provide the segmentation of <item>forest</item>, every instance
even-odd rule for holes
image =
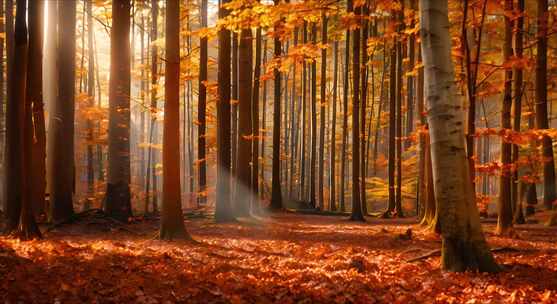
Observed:
[[[0,302],[9,303],[557,303],[557,191],[555,151],[557,147],[557,1],[547,0],[0,0]]]

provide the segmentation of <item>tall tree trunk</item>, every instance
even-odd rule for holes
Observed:
[[[333,45],[333,89],[332,112],[332,117],[330,139],[330,143],[331,147],[329,168],[330,172],[329,189],[329,203],[331,211],[337,211],[336,200],[336,176],[335,172],[336,166],[336,127],[337,105],[338,91],[337,87],[338,83],[338,52],[339,42],[335,41]]]
[[[425,73],[426,99],[428,103],[428,122],[430,128],[432,163],[435,197],[438,204],[439,226],[442,237],[442,253],[441,262],[443,269],[450,271],[478,270],[484,272],[497,272],[499,268],[494,259],[483,234],[475,201],[474,189],[469,176],[470,170],[466,157],[465,140],[461,102],[455,87],[454,67],[451,56],[451,40],[449,32],[448,1],[430,0],[420,0],[420,28],[424,69]]]
[[[396,91],[396,166],[397,170],[396,175],[396,186],[395,213],[397,217],[403,217],[402,204],[402,135],[402,106],[403,76],[403,47],[401,41],[397,41],[396,45],[397,59],[396,66],[397,64]],[[398,33],[402,33],[404,29],[404,1],[401,1],[402,6],[401,11],[398,13],[399,23]]]
[[[166,8],[166,24],[165,46],[166,52],[164,121],[163,130],[163,196],[161,217],[160,238],[166,240],[190,238],[185,229],[183,217],[182,213],[180,184],[180,135],[178,131],[180,122],[179,114],[180,74],[180,46],[179,42],[180,30],[180,9],[179,0],[168,0]]]
[[[109,89],[109,119],[108,142],[108,175],[105,207],[108,214],[118,220],[125,221],[132,215],[130,197],[130,148],[129,144],[130,132],[130,80],[131,76],[130,65],[130,45],[129,41],[130,29],[130,2],[126,0],[114,0],[112,6],[113,20],[111,30],[111,61]]]
[[[15,234],[22,240],[27,240],[41,237],[40,231],[35,221],[32,200],[34,196],[33,188],[37,178],[29,173],[33,168],[33,144],[34,138],[33,121],[33,100],[27,97],[38,97],[29,93],[38,84],[40,94],[42,82],[41,77],[30,73],[36,71],[40,75],[42,55],[38,50],[42,50],[42,43],[41,13],[42,3],[37,1],[28,6],[29,11],[26,17],[25,0],[17,0],[17,7],[14,39],[15,43],[14,47],[15,53],[24,58],[15,59],[12,67],[14,87],[13,96],[19,102],[17,120],[22,136],[19,141],[21,151],[23,152],[18,158],[21,170],[18,181],[20,189],[22,189],[19,223]],[[32,59],[39,62],[39,67],[30,66],[28,58],[31,54],[39,57]],[[30,32],[28,41],[25,22],[27,16]],[[44,182],[44,171],[41,175]],[[30,83],[34,87],[29,87]],[[32,49],[32,53],[28,52]]]
[[[349,95],[350,51],[350,30],[346,30],[344,67],[343,84],[343,111],[342,136],[341,157],[340,178],[339,199],[340,211],[345,212],[345,181],[346,171],[347,149],[348,121],[348,99]],[[347,13],[351,13],[353,11],[352,0],[347,0]]]
[[[4,6],[4,0],[0,0],[0,16],[5,18],[0,18],[0,33],[4,33],[4,36],[0,36],[0,71],[2,71],[0,74],[0,171],[3,173],[0,173],[0,185],[3,185],[3,181],[5,173],[5,164],[4,160],[5,150],[5,115],[5,101],[6,97],[5,92],[5,76],[4,72],[5,64],[4,56],[5,48],[4,48],[6,33],[6,27],[5,22],[6,18]],[[2,187],[4,186],[0,186],[0,196],[2,196],[2,200],[4,193]]]
[[[230,100],[231,94],[230,89],[231,81],[230,77],[231,73],[231,58],[230,54],[231,48],[231,34],[229,30],[225,29],[221,29],[218,34],[218,41],[219,45],[218,52],[218,93],[219,99],[217,103],[217,175],[216,198],[215,221],[220,222],[232,221],[233,217],[231,207],[231,188],[231,144],[230,121],[231,114],[230,107]],[[228,0],[222,0],[219,10],[219,19],[224,19],[229,15],[229,11],[222,6],[230,1]]]
[[[514,72],[514,94],[513,129],[516,133],[521,131],[522,99],[523,89],[523,68],[516,68]],[[522,224],[525,222],[524,217],[522,199],[526,184],[519,180],[518,170],[515,170],[512,174],[511,186],[512,188],[512,204],[515,208],[513,217],[515,223]],[[515,35],[515,47],[516,57],[519,59],[523,59],[523,40],[524,22],[525,0],[518,0],[518,11],[519,15],[516,20]],[[512,163],[517,163],[519,156],[519,146],[516,144],[512,146]],[[519,196],[519,184],[522,189]]]
[[[235,212],[237,216],[244,217],[250,215],[250,201],[252,196],[251,177],[251,168],[250,163],[252,159],[252,137],[253,133],[252,126],[252,66],[253,57],[252,40],[252,32],[250,28],[241,29],[239,48],[239,117],[238,140],[238,160],[236,194],[236,205]]]
[[[536,69],[535,89],[536,111],[536,120],[537,128],[543,130],[549,128],[547,107],[547,67],[548,21],[549,17],[548,12],[548,0],[537,0],[538,8],[537,25],[538,23],[537,42]],[[544,185],[543,189],[544,197],[544,205],[547,209],[551,209],[553,203],[557,198],[556,188],[554,158],[553,154],[552,139],[547,135],[542,138],[544,166]]]
[[[261,64],[262,42],[262,35],[261,26],[256,29],[255,65],[253,77],[252,98],[251,102],[252,104],[252,130],[253,138],[251,142],[251,162],[252,166],[251,179],[251,186],[253,194],[252,202],[252,206],[259,206],[259,199],[258,195],[259,189],[259,142],[261,138],[261,132],[259,126],[259,100],[260,84]]]
[[[367,41],[369,33],[369,22],[367,18],[364,18],[362,22],[361,35],[362,35],[361,58],[362,63],[360,66],[360,72],[361,88],[360,93],[361,97],[360,118],[360,137],[361,141],[360,145],[361,149],[360,154],[360,177],[360,195],[363,214],[367,214],[366,183],[366,141],[366,133],[365,135],[366,120],[368,82],[367,65],[368,58],[367,51]],[[364,17],[365,16],[369,15],[369,1],[366,1],[362,9]]]
[[[353,85],[352,108],[352,203],[351,220],[360,221],[365,221],[361,203],[360,194],[360,145],[359,147],[360,139],[359,119],[360,95],[359,87],[360,75],[360,54],[360,29],[358,28],[352,30],[353,42],[353,59],[352,63],[353,67]],[[357,17],[361,15],[362,9],[360,7],[355,9],[355,13]]]
[[[32,128],[31,133],[29,137],[32,156],[29,163],[33,171],[30,181],[31,192],[30,199],[30,203],[36,216],[45,213],[46,168],[46,138],[45,121],[43,101],[42,72],[44,24],[44,2],[40,0],[28,2],[29,47],[28,71],[27,80],[27,103],[26,114],[31,114],[32,116],[30,127]]]
[[[511,173],[509,169],[511,162],[512,145],[503,138],[501,139],[501,161],[502,165],[499,190],[499,198],[497,207],[498,211],[498,221],[496,230],[498,234],[507,234],[512,227],[511,183]],[[501,128],[510,131],[511,127],[512,90],[512,69],[505,69],[505,78],[502,108],[501,115]],[[503,61],[509,61],[512,55],[512,22],[509,15],[513,9],[513,0],[505,0],[505,36],[503,50]]]
[[[309,166],[310,171],[309,176],[309,187],[310,191],[309,202],[310,206],[317,207],[316,202],[315,189],[315,185],[317,178],[315,172],[316,165],[317,145],[317,91],[317,64],[315,60],[311,64],[311,70],[310,74],[311,84],[310,89],[311,93],[310,112],[311,117],[310,126],[311,131],[310,140],[310,162]],[[312,43],[315,45],[317,42],[317,26],[315,22],[313,22],[311,28],[311,33]]]
[[[95,86],[94,68],[95,64],[94,56],[93,41],[94,26],[92,12],[92,0],[86,0],[87,23],[88,31],[88,66],[87,70],[88,74],[87,79],[87,94],[89,99],[88,106],[92,107],[94,106]],[[90,197],[94,195],[94,157],[93,146],[94,134],[93,123],[89,118],[86,123],[87,135],[87,170],[88,194]],[[142,85],[141,92],[141,96],[143,96],[144,88],[143,76],[140,84]],[[142,177],[145,171],[141,169],[140,176]],[[144,157],[141,158],[141,166],[143,166]],[[143,127],[141,130],[141,136],[143,136]],[[143,53],[143,47],[141,47],[142,55]],[[143,54],[141,59],[143,65]],[[143,150],[140,154],[144,155]],[[145,142],[141,139],[141,143]],[[143,45],[143,38],[141,42]],[[142,75],[144,73],[142,69]]]
[[[271,209],[277,210],[282,208],[282,195],[280,177],[280,130],[281,104],[280,106],[281,98],[281,75],[278,67],[274,69],[274,102],[273,125],[273,140],[272,175],[272,186]],[[274,57],[278,59],[281,55],[281,42],[278,36],[274,38]],[[281,25],[280,22],[275,25],[275,30],[278,31]],[[274,0],[275,5],[279,4],[280,0]]]
[[[414,129],[414,120],[415,112],[414,114],[415,92],[415,78],[413,73],[415,62],[415,47],[416,43],[415,34],[411,33],[408,38],[408,72],[406,80],[407,86],[407,100],[406,107],[407,111],[406,128],[406,136],[410,136]],[[415,22],[417,15],[416,7],[418,0],[410,0],[410,8],[412,16],[409,26],[412,30],[415,26]],[[410,146],[410,141],[405,141],[405,149],[408,149]]]
[[[426,196],[428,189],[425,184],[429,182],[426,178],[424,170],[430,170],[426,166],[426,158],[431,156],[427,156],[426,153],[429,153],[429,143],[426,142],[426,136],[420,131],[419,136],[418,151],[419,149],[418,160],[418,183],[417,206],[417,216],[423,216],[422,212],[429,200]],[[419,122],[422,127],[426,126],[426,117],[424,114],[425,107],[424,92],[424,71],[422,66],[418,71],[416,88],[417,94],[417,113]],[[421,50],[421,43],[417,49],[419,61],[423,62]]]
[[[306,137],[307,121],[306,117],[307,107],[307,63],[304,61],[302,64],[302,94],[301,129],[300,161],[300,170],[299,175],[300,181],[299,200],[304,202],[307,198],[305,189],[306,187],[306,182],[305,178],[306,170]],[[307,43],[307,23],[308,22],[304,21],[302,31],[302,42],[303,44]]]
[[[147,165],[147,176],[145,192],[146,193],[145,212],[147,213],[149,209],[149,205],[152,204],[153,212],[156,213],[158,204],[157,197],[157,181],[155,161],[156,157],[156,152],[153,148],[157,131],[156,116],[157,112],[158,76],[158,48],[157,43],[152,43],[158,39],[158,23],[159,9],[157,0],[152,0],[151,5],[151,31],[150,36],[152,44],[151,49],[151,104],[150,108],[151,114],[151,118],[149,132],[149,145]],[[152,183],[153,193],[151,198],[151,183]]]
[[[325,138],[325,124],[327,99],[326,92],[327,77],[326,73],[327,67],[327,49],[323,48],[321,51],[321,64],[320,95],[320,117],[319,158],[319,169],[318,176],[319,180],[318,189],[318,200],[319,208],[324,209],[325,205],[324,192],[324,188],[325,172],[324,168]],[[322,14],[322,30],[321,37],[323,46],[327,46],[328,41],[327,32],[327,17],[325,11]]]
[[[390,52],[390,70],[389,93],[389,128],[388,151],[388,185],[389,189],[388,196],[389,199],[387,211],[382,215],[385,217],[390,217],[392,212],[394,212],[396,203],[395,188],[395,160],[396,152],[395,154],[396,120],[396,90],[397,68],[396,70],[397,62],[397,49],[396,47],[397,43],[395,38],[393,41]]]
[[[289,156],[290,165],[288,191],[291,200],[294,198],[293,192],[294,180],[296,169],[297,150],[298,144],[298,137],[299,125],[298,123],[300,115],[300,111],[296,111],[296,101],[298,92],[296,79],[297,73],[297,64],[294,64],[292,68],[292,82],[291,101],[290,110],[292,114],[291,121],[290,133],[291,143],[289,148],[290,150],[290,158]],[[298,37],[299,31],[297,27],[294,30],[294,35],[293,44],[295,48],[298,44]]]
[[[266,117],[267,95],[267,83],[266,79],[263,84],[262,101],[262,110],[261,127],[259,131],[259,135],[261,139],[261,153],[260,160],[261,158],[260,187],[261,191],[260,192],[260,197],[263,198],[265,194],[265,149]],[[263,49],[263,64],[265,65],[267,62],[267,39],[265,39]]]
[[[72,1],[59,1],[58,43],[57,59],[59,63],[57,78],[58,88],[58,97],[51,106],[49,129],[49,174],[51,221],[58,222],[64,220],[73,215],[73,188],[75,175],[74,154],[74,128],[75,64],[75,36],[76,14],[76,3]]]
[[[238,143],[238,104],[239,82],[238,75],[239,77],[238,66],[238,52],[239,46],[238,35],[236,32],[232,32],[232,53],[231,57],[232,63],[232,87],[231,98],[233,101],[231,104],[231,155],[232,162],[231,169],[231,175],[234,179],[237,175],[237,171],[238,161],[237,157]],[[232,188],[232,200],[234,200],[235,194],[235,188]]]
[[[199,187],[198,204],[205,204],[207,196],[206,190],[207,178],[206,167],[207,169],[206,152],[206,113],[207,91],[206,84],[208,73],[208,41],[207,37],[202,37],[200,41],[200,54],[198,100],[198,161]],[[208,4],[207,0],[201,0],[200,11],[201,27],[206,29],[207,25]]]

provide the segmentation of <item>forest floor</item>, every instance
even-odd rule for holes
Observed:
[[[411,219],[392,220],[369,218],[367,223],[355,223],[338,216],[323,216],[282,213],[228,224],[216,224],[204,218],[187,220],[186,225],[196,242],[166,242],[155,240],[158,220],[136,220],[122,227],[101,225],[92,220],[60,227],[45,234],[45,239],[26,242],[0,236],[0,302],[9,303],[214,303],[499,303],[557,303],[557,230],[536,224],[518,226],[514,239],[493,236],[494,224],[484,224],[491,248],[504,248],[494,253],[498,262],[506,269],[500,274],[448,273],[440,271],[439,256],[434,256],[413,262],[407,261],[441,247],[439,237],[425,230]]]

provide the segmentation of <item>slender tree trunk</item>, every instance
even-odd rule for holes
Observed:
[[[360,73],[356,72],[360,70],[360,29],[358,28],[352,31],[353,41],[353,59],[352,63],[353,67],[353,85],[352,108],[352,210],[350,219],[357,221],[365,221],[360,196],[360,145],[359,147],[360,139],[359,119],[360,95],[359,87],[360,77]],[[361,15],[362,9],[360,7],[355,9],[356,16]]]
[[[317,64],[315,60],[311,64],[311,77],[310,75],[311,83],[311,95],[310,112],[311,118],[310,127],[311,131],[310,142],[310,165],[309,183],[310,191],[309,204],[313,207],[317,207],[316,202],[315,188],[316,178],[315,170],[316,166],[317,146],[317,86]],[[315,22],[311,25],[311,33],[312,43],[315,44],[317,43],[317,26]]]
[[[318,200],[319,208],[323,210],[325,206],[324,191],[325,172],[324,168],[325,138],[325,124],[327,99],[326,92],[327,76],[326,72],[327,68],[327,49],[323,48],[321,51],[321,64],[320,95],[320,118],[319,159],[319,169],[318,176],[319,180],[318,189]],[[327,31],[327,17],[325,11],[322,14],[322,32],[321,34],[322,44],[326,46],[328,42]]]
[[[273,125],[273,151],[272,174],[272,186],[271,209],[277,210],[282,208],[282,195],[280,179],[280,118],[281,104],[280,106],[281,98],[281,75],[279,69],[275,67],[274,72],[274,102]],[[278,36],[274,38],[274,54],[275,58],[279,58],[281,55],[281,42]],[[278,31],[281,25],[280,22],[275,25],[275,30]],[[279,4],[280,0],[274,0],[275,5]]]
[[[87,70],[88,74],[87,79],[87,94],[89,99],[88,106],[93,108],[94,104],[95,87],[94,66],[95,62],[94,58],[93,39],[93,32],[94,28],[92,14],[92,0],[86,0],[86,12],[87,16],[88,38],[88,66]],[[94,157],[93,146],[94,134],[93,123],[89,118],[86,122],[87,140],[87,171],[88,193],[89,197],[94,196],[94,182],[95,178],[94,173]],[[144,87],[143,78],[142,76],[141,86],[142,84],[141,95],[143,96]],[[141,170],[140,176],[143,176],[145,170]],[[144,157],[142,157],[141,166],[143,166]],[[143,127],[142,127],[140,135],[143,136]],[[143,54],[143,47],[142,45],[141,50]],[[141,59],[143,65],[143,55]],[[143,150],[140,154],[144,155]],[[143,139],[139,140],[143,143]],[[141,42],[143,45],[143,38]]]
[[[402,135],[402,106],[403,76],[403,47],[401,41],[397,41],[396,45],[397,59],[396,66],[397,64],[396,93],[396,166],[397,170],[396,177],[396,186],[395,213],[397,217],[403,217],[402,202]],[[404,29],[404,8],[403,1],[401,1],[402,5],[402,9],[399,13],[399,27],[398,32],[401,33]]]
[[[339,203],[340,211],[343,212],[345,211],[345,181],[346,171],[347,149],[348,121],[348,107],[349,85],[349,77],[350,69],[349,71],[350,61],[350,30],[346,30],[345,51],[345,56],[343,82],[343,112],[342,137],[341,156],[340,179],[340,185],[339,192],[340,198]],[[347,0],[347,13],[351,13],[353,11],[352,0]]]
[[[538,8],[537,25],[538,23],[537,42],[536,69],[535,89],[536,111],[536,120],[537,128],[543,130],[549,128],[547,107],[547,49],[548,39],[547,35],[549,14],[548,13],[548,0],[537,0]],[[552,143],[552,139],[547,135],[542,138],[544,165],[544,185],[543,189],[544,197],[544,205],[547,209],[551,209],[554,201],[557,199],[553,150]]]
[[[51,106],[49,129],[49,174],[51,221],[58,222],[64,220],[73,215],[73,188],[75,175],[74,156],[74,120],[75,72],[75,40],[76,6],[75,1],[59,1],[58,45],[57,58],[59,65],[57,77],[58,87],[58,97]]]
[[[129,143],[130,133],[130,80],[131,76],[130,65],[130,45],[129,41],[130,29],[130,2],[126,0],[113,1],[112,8],[113,20],[111,30],[111,63],[109,89],[109,119],[108,142],[108,175],[105,207],[108,214],[113,217],[122,221],[126,221],[132,216],[130,197],[130,147]]]
[[[161,217],[160,238],[166,240],[190,238],[185,229],[183,217],[182,213],[180,184],[180,140],[179,127],[180,121],[179,117],[180,69],[180,46],[179,42],[180,30],[180,9],[179,0],[168,0],[166,8],[166,25],[165,46],[166,52],[164,121],[163,130],[163,197]]]
[[[517,132],[521,131],[522,100],[523,88],[523,68],[516,68],[514,72],[514,93],[513,130]],[[525,222],[523,210],[522,199],[526,184],[519,180],[518,170],[515,170],[512,174],[512,179],[511,181],[513,205],[515,209],[513,217],[515,223],[522,224]],[[516,57],[519,59],[523,59],[523,40],[524,22],[525,0],[518,0],[518,11],[519,15],[516,20],[515,35],[515,47]],[[519,156],[519,146],[515,144],[512,148],[512,163],[517,163]],[[519,185],[521,187],[519,196]]]
[[[362,63],[360,66],[360,72],[361,88],[360,93],[361,97],[360,118],[360,145],[361,149],[360,154],[361,159],[360,162],[360,191],[362,210],[364,214],[367,214],[366,183],[366,167],[367,169],[366,160],[366,135],[365,133],[366,121],[368,81],[367,66],[368,57],[367,52],[367,42],[369,31],[369,21],[365,17],[362,22],[363,24],[361,30],[362,39],[361,56]],[[365,16],[369,15],[369,1],[367,1],[363,6],[363,15]]]
[[[512,173],[509,169],[511,162],[512,145],[503,138],[501,139],[501,161],[502,165],[499,190],[498,213],[497,234],[507,234],[512,227],[511,183],[511,177]],[[505,78],[502,109],[501,114],[501,128],[510,131],[511,127],[512,90],[512,70],[508,68],[505,72]],[[503,49],[503,61],[508,61],[512,55],[512,22],[508,14],[512,13],[513,7],[513,0],[505,0],[505,37]]]
[[[238,160],[235,208],[236,215],[240,217],[245,217],[250,215],[250,202],[252,194],[251,179],[251,168],[250,163],[252,159],[252,137],[253,133],[252,126],[252,120],[253,116],[252,109],[252,63],[253,59],[252,40],[252,30],[248,28],[241,31],[239,47],[239,117],[238,140]]]
[[[6,28],[5,22],[6,18],[4,4],[4,0],[0,0],[0,16],[5,18],[0,18],[0,33],[4,33],[4,36],[0,36],[0,71],[2,71],[0,74],[0,171],[3,173],[0,173],[0,187],[3,187],[3,182],[5,174],[5,164],[4,160],[5,156],[5,118],[5,106],[6,100],[5,89],[6,83],[4,71],[5,67],[5,62],[4,55],[5,51],[4,44],[5,46]],[[0,188],[0,195],[3,200],[4,189]]]
[[[265,80],[263,84],[262,101],[262,116],[261,120],[262,122],[260,131],[259,129],[259,134],[261,138],[261,155],[260,159],[261,159],[260,185],[260,189],[261,198],[263,198],[265,194],[265,144],[266,122],[266,117],[267,95],[267,81]],[[267,39],[265,39],[263,49],[263,64],[267,63]]]
[[[388,175],[389,197],[388,208],[383,217],[390,217],[392,212],[394,212],[396,203],[395,188],[395,160],[396,152],[395,154],[396,120],[396,86],[397,72],[396,68],[397,62],[397,53],[396,42],[394,39],[391,47],[390,62],[389,100],[389,130],[388,153]]]
[[[239,90],[238,53],[239,46],[238,39],[238,35],[236,32],[232,32],[232,58],[231,56],[232,64],[232,97],[233,102],[231,104],[231,158],[232,162],[231,169],[231,175],[233,179],[237,176],[238,156],[237,158],[238,146],[238,98]],[[234,202],[235,194],[235,188],[232,188],[232,199]]]
[[[439,226],[442,237],[442,251],[441,264],[444,270],[454,271],[478,270],[484,272],[496,272],[500,269],[495,261],[483,235],[471,180],[469,164],[466,160],[465,137],[463,126],[463,114],[458,91],[455,87],[454,67],[451,56],[451,41],[449,32],[448,1],[430,0],[420,0],[421,21],[420,28],[425,76],[426,96],[428,103],[428,122],[430,127],[432,163],[435,197],[438,203]]]
[[[218,93],[219,99],[217,103],[217,175],[216,198],[215,220],[218,222],[224,222],[231,221],[233,218],[231,207],[231,153],[231,141],[230,124],[231,110],[230,112],[231,59],[230,53],[231,49],[231,35],[229,30],[225,29],[221,29],[218,34],[218,40],[219,44],[218,53]],[[224,19],[229,15],[229,11],[221,6],[230,0],[222,0],[219,10],[219,19]]]
[[[330,155],[330,163],[329,167],[330,173],[329,188],[330,186],[329,194],[330,194],[329,198],[330,210],[335,211],[337,210],[336,201],[336,177],[335,173],[336,165],[336,127],[337,105],[338,91],[337,87],[338,83],[338,52],[339,42],[335,41],[333,45],[333,89],[332,112],[332,117],[330,139],[331,150]]]
[[[406,124],[406,136],[410,136],[414,130],[414,119],[415,115],[414,111],[415,97],[415,78],[412,72],[414,70],[415,62],[415,49],[416,43],[415,34],[411,33],[408,38],[408,72],[406,80],[407,86],[406,117],[407,115]],[[410,0],[410,9],[413,15],[410,22],[409,27],[412,30],[415,26],[415,22],[417,14],[416,8],[418,0]],[[405,141],[405,149],[409,148],[411,143],[410,141]]]
[[[293,71],[292,75],[292,80],[291,103],[290,110],[292,114],[291,121],[290,136],[291,140],[290,149],[290,170],[289,175],[288,192],[291,200],[294,198],[293,191],[294,182],[294,178],[296,170],[296,166],[298,139],[298,134],[299,128],[298,121],[300,116],[300,112],[295,110],[296,105],[297,93],[297,84],[296,80],[297,72],[297,64],[294,64],[292,69]],[[294,30],[294,35],[293,44],[295,48],[298,44],[298,29],[297,26]]]
[[[301,123],[301,134],[300,159],[300,189],[299,200],[304,202],[307,198],[305,189],[306,187],[305,177],[306,173],[306,140],[307,118],[306,120],[307,112],[307,65],[305,61],[302,64],[302,100]],[[303,44],[307,43],[307,23],[305,20],[303,25],[302,42]]]
[[[255,64],[253,78],[253,83],[251,100],[252,110],[252,129],[253,139],[251,142],[251,162],[252,166],[251,177],[251,186],[253,194],[252,203],[252,208],[259,205],[259,199],[258,195],[259,187],[259,142],[262,136],[259,126],[259,100],[260,84],[261,64],[262,42],[262,36],[261,27],[256,28]]]
[[[200,41],[200,54],[198,100],[198,149],[199,187],[198,204],[205,204],[207,196],[206,190],[207,176],[206,170],[207,166],[206,155],[206,111],[207,93],[206,84],[208,73],[208,41],[207,37],[202,37]],[[207,0],[201,0],[200,11],[201,27],[206,29],[207,25],[208,4]]]
[[[429,182],[426,178],[425,171],[430,169],[426,165],[426,158],[431,156],[427,156],[426,153],[429,153],[429,143],[426,142],[426,136],[420,131],[419,136],[418,151],[419,149],[418,162],[418,183],[417,206],[417,215],[420,216],[424,214],[422,212],[429,200],[426,196],[428,189],[425,184]],[[424,114],[425,107],[424,92],[424,72],[423,68],[419,68],[417,78],[417,83],[416,87],[417,93],[417,113],[420,126],[425,127],[426,125],[426,117]],[[418,48],[418,57],[421,63],[423,62],[421,50],[421,44]]]
[[[156,43],[152,43],[151,52],[151,114],[151,118],[149,130],[150,134],[149,139],[149,145],[147,165],[147,178],[145,192],[146,193],[145,212],[147,213],[149,209],[149,205],[152,204],[153,212],[156,213],[158,204],[157,197],[157,185],[156,166],[154,165],[156,157],[153,147],[155,144],[155,139],[157,132],[156,117],[157,111],[158,77],[158,48]],[[151,5],[151,32],[150,36],[152,42],[158,40],[158,16],[159,14],[158,1],[152,0]],[[153,193],[151,196],[151,184],[152,183]]]

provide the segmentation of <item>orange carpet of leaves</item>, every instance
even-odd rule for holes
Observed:
[[[457,274],[440,272],[438,256],[412,263],[405,261],[440,247],[439,237],[423,231],[410,220],[385,220],[371,219],[364,224],[350,222],[343,218],[305,215],[279,214],[260,219],[231,224],[214,224],[210,220],[198,219],[187,222],[188,229],[198,242],[162,242],[154,239],[157,221],[138,221],[128,227],[146,236],[133,235],[125,231],[101,232],[93,227],[64,227],[48,234],[44,240],[22,242],[6,237],[0,238],[0,301],[6,303],[225,303],[529,303],[557,303],[557,230],[528,224],[517,229],[518,239],[499,238],[490,234],[494,227],[485,224],[491,247],[507,246],[521,250],[496,253],[497,261],[506,267],[506,272],[494,275],[470,273]],[[412,239],[400,237],[412,228]]]

